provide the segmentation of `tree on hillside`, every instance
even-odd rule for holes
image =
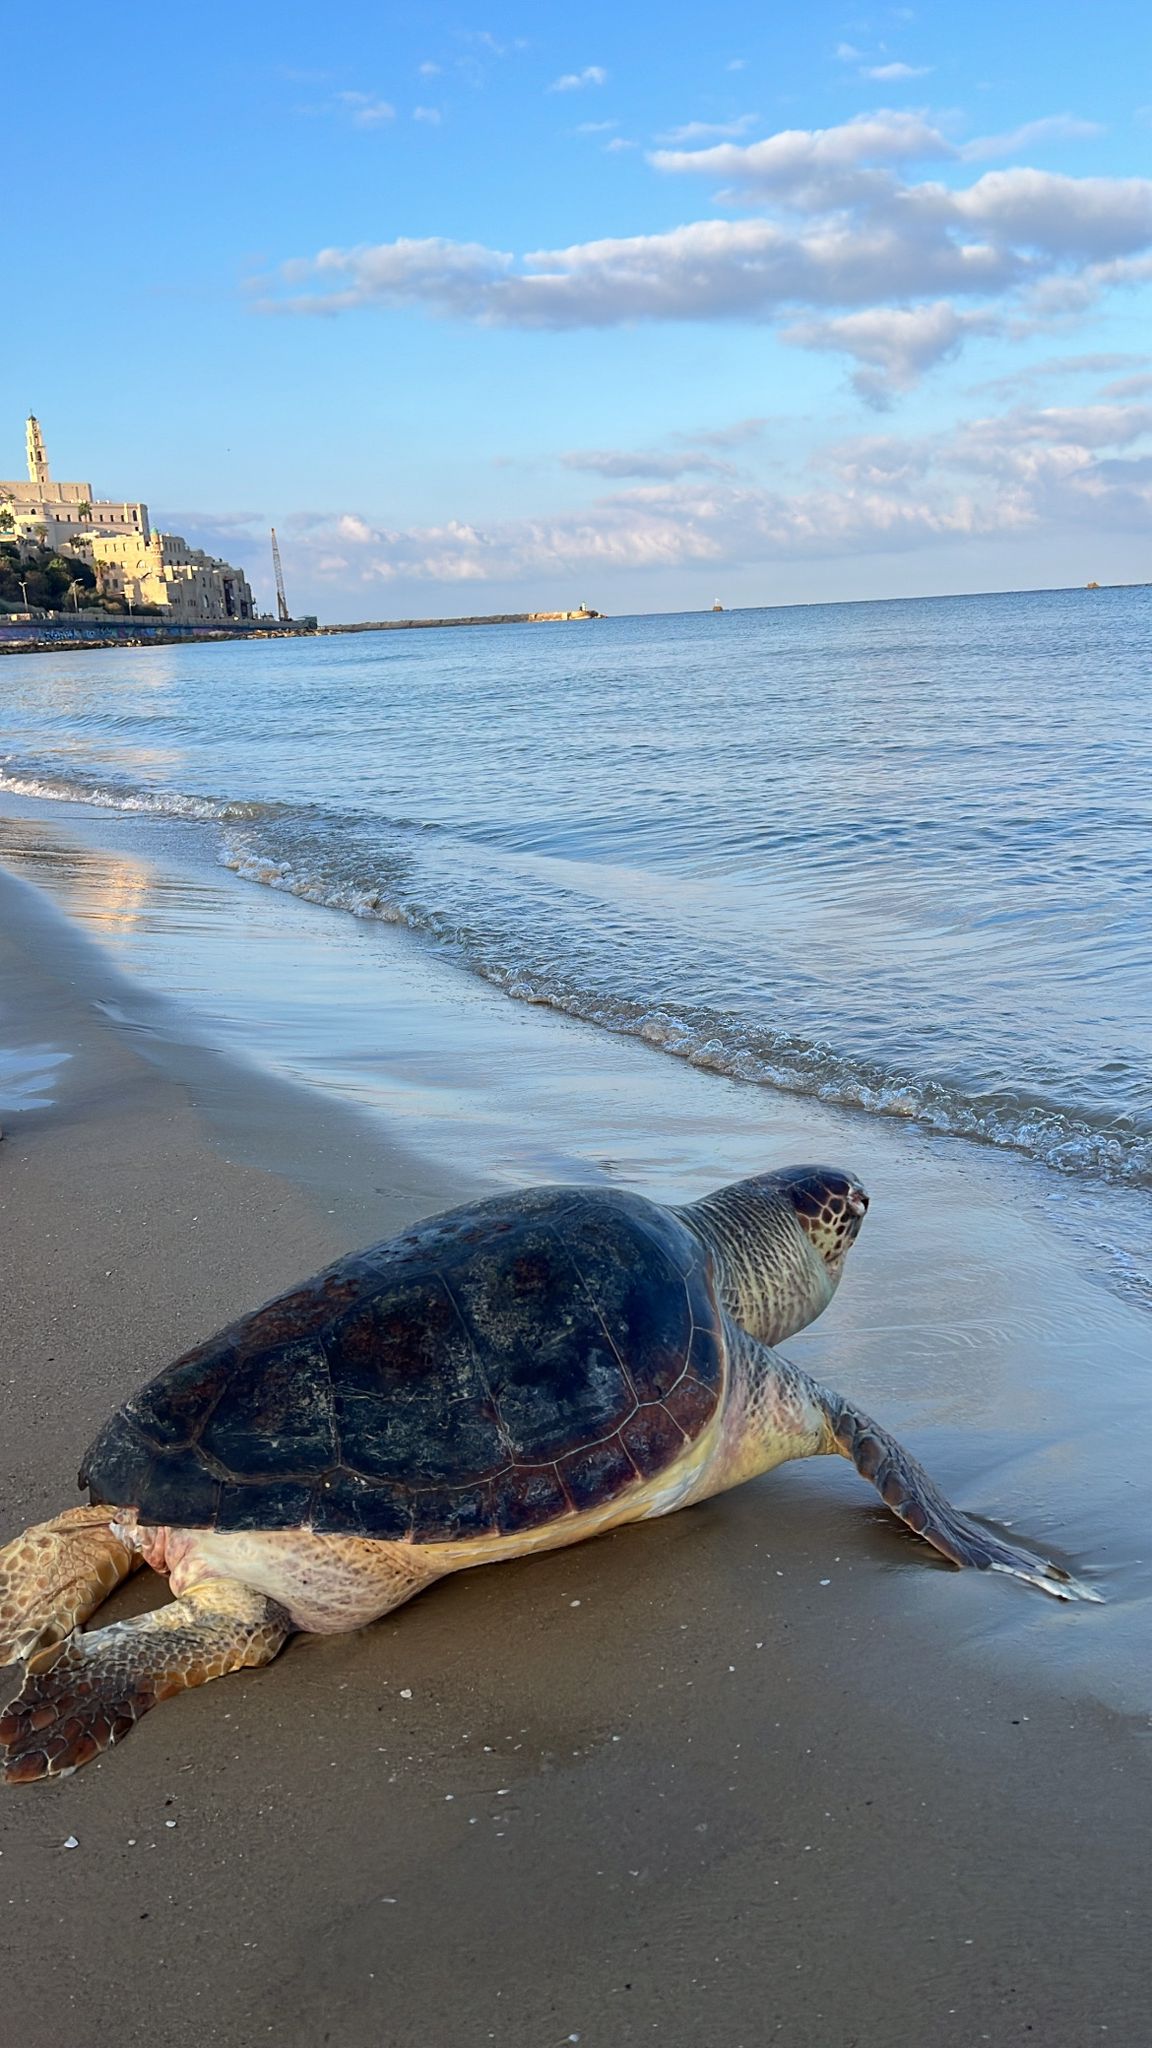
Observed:
[[[57,555],[45,548],[21,552],[15,543],[0,541],[0,611],[87,609],[97,608],[118,616],[130,611],[126,601],[99,593],[97,574],[91,565],[78,557]],[[136,614],[156,614],[158,607],[137,605],[132,608]]]

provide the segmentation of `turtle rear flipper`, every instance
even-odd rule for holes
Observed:
[[[848,1458],[877,1489],[892,1512],[944,1556],[958,1566],[1000,1572],[1015,1577],[1059,1599],[1099,1602],[1102,1596],[1050,1561],[1034,1556],[995,1535],[956,1509],[907,1450],[887,1430],[837,1395],[818,1388],[832,1440],[828,1447]]]
[[[67,1775],[128,1734],[136,1721],[158,1701],[239,1668],[264,1665],[275,1657],[291,1628],[290,1616],[276,1602],[235,1581],[213,1580],[187,1590],[181,1599],[142,1616],[87,1634],[72,1634],[64,1643],[40,1650],[29,1663],[21,1692],[0,1717],[3,1779],[10,1784]]]
[[[78,1624],[83,1623],[142,1561],[110,1528],[115,1509],[87,1506],[68,1510],[46,1523],[32,1527],[0,1550],[0,1665],[23,1661],[63,1640]]]

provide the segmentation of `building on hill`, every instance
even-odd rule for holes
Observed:
[[[174,623],[215,624],[256,619],[257,611],[244,571],[191,546],[180,536],[153,532],[145,503],[96,500],[88,483],[53,481],[39,421],[30,415],[26,429],[28,480],[0,481],[0,542],[7,540],[88,562],[95,572],[99,591],[135,604],[159,607]]]
[[[243,571],[188,544],[181,536],[152,532],[146,541],[106,529],[96,529],[73,537],[68,551],[93,566],[99,592],[135,605],[157,607],[176,623],[215,624],[256,619],[257,614],[252,592]]]
[[[149,536],[147,507],[140,503],[94,500],[91,484],[80,482],[53,482],[39,422],[33,414],[26,423],[28,480],[0,481],[0,538],[24,539],[57,551],[75,534],[91,530],[134,535],[146,541]]]

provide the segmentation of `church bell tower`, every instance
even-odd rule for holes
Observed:
[[[41,489],[47,489],[51,482],[49,466],[40,425],[35,415],[29,415],[26,426],[27,467],[30,481]]]

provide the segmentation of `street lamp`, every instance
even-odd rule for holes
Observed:
[[[27,597],[26,581],[21,578],[16,578],[22,590],[25,609],[29,611],[30,607]]]

